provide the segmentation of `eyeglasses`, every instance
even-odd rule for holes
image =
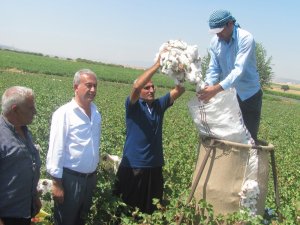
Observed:
[[[155,90],[155,86],[154,85],[151,85],[143,87],[143,89],[147,90],[151,90],[149,89],[153,88],[151,89]]]

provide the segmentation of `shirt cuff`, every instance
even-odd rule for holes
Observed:
[[[229,83],[224,80],[219,83],[223,89],[224,90],[226,90],[230,88],[231,86]]]
[[[55,178],[60,178],[58,179],[62,178],[63,170],[64,169],[58,168],[54,169],[47,169],[47,171],[51,176]]]

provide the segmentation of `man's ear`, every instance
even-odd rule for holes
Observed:
[[[11,107],[11,109],[14,113],[15,112],[18,110],[18,106],[15,104],[14,103]]]
[[[78,87],[78,84],[74,84],[73,86],[73,90],[76,91]]]

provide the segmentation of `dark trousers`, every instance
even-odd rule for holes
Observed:
[[[251,97],[243,101],[242,102],[238,95],[237,95],[239,104],[242,114],[245,125],[250,133],[253,139],[257,142],[257,133],[258,135],[260,121],[262,104],[262,92],[260,89],[258,92]]]
[[[31,222],[31,218],[1,218],[1,219],[4,223],[4,225],[30,225]]]
[[[64,191],[64,200],[63,204],[59,204],[55,202],[54,207],[54,225],[84,225],[86,221],[90,208],[92,204],[92,197],[94,190],[96,186],[96,177],[97,179],[96,173],[88,177],[84,177],[75,175],[69,173],[64,170],[62,179]]]
[[[128,205],[134,207],[139,207],[140,211],[148,214],[152,214],[156,207],[152,202],[153,198],[159,199],[161,203],[163,194],[163,182],[162,167],[150,168],[134,168],[124,167],[120,166],[117,173],[117,178],[113,192],[116,196],[121,196],[123,201]]]

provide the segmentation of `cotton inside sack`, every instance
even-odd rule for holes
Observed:
[[[245,126],[244,123],[236,95],[236,90],[233,88],[226,90],[219,93],[213,98],[209,102],[205,103],[201,101],[196,97],[189,101],[188,105],[190,113],[197,128],[201,135],[230,141],[235,142],[246,144],[253,144],[253,140],[249,132]]]

